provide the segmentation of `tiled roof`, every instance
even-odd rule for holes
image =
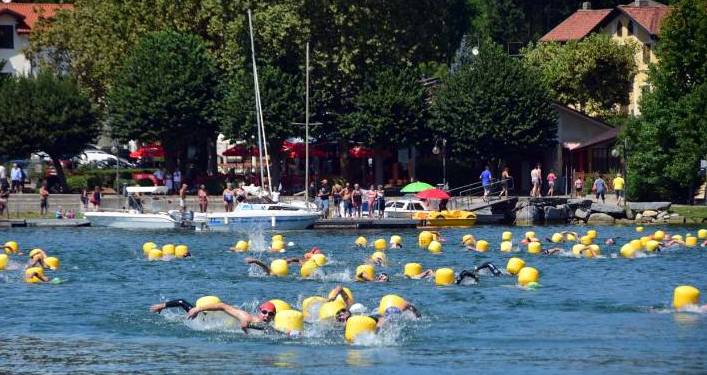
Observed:
[[[588,10],[580,9],[554,28],[540,39],[541,42],[552,41],[564,41],[581,39],[586,36],[596,28],[612,11],[612,9],[608,9]]]
[[[617,8],[623,12],[648,31],[653,35],[659,35],[661,24],[664,19],[668,14],[671,8],[655,2],[656,6],[645,6],[639,7],[628,5],[622,5]]]
[[[29,33],[40,18],[50,18],[54,16],[58,10],[65,9],[72,9],[74,5],[68,4],[55,4],[33,3],[0,3],[0,15],[5,14],[9,14],[17,18],[18,18],[17,31],[19,33]]]

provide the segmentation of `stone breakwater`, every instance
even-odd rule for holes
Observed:
[[[514,209],[515,215],[515,223],[520,225],[551,223],[604,224],[628,224],[639,223],[643,224],[676,223],[685,223],[684,218],[675,213],[670,213],[671,202],[630,202],[625,206],[610,205],[597,203],[589,199],[579,199],[556,198],[532,198],[518,201]]]

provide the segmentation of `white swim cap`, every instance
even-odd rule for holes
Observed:
[[[362,314],[366,313],[367,309],[363,304],[359,303],[354,303],[349,309],[349,311],[353,314]]]

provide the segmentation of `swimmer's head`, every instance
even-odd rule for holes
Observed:
[[[393,306],[386,308],[384,315],[387,318],[389,318],[393,316],[397,316],[401,314],[402,312],[400,308]]]
[[[271,321],[274,317],[276,313],[276,307],[273,303],[268,301],[269,302],[265,302],[259,306],[259,310],[260,316],[263,320],[267,322]]]
[[[387,282],[389,281],[389,277],[387,273],[381,273],[377,276],[376,281],[383,282]]]
[[[605,242],[606,245],[613,245],[615,242],[613,238],[608,238]]]
[[[359,303],[354,303],[349,309],[349,311],[353,314],[361,314],[365,313],[367,309],[366,308],[363,304]]]
[[[346,322],[351,315],[352,315],[350,311],[347,309],[343,308],[337,312],[335,316],[337,321],[340,322]]]

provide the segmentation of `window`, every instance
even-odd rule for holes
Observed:
[[[634,34],[634,23],[631,21],[630,20],[627,26],[627,36],[630,36]]]
[[[414,203],[412,206],[412,210],[419,211],[424,211],[424,209],[422,205],[418,203]]]
[[[14,27],[11,25],[0,25],[0,49],[14,49]]]
[[[619,21],[618,20],[616,27],[616,33],[618,37],[622,37],[623,35],[623,24]]]
[[[392,207],[398,209],[402,209],[404,207],[405,203],[403,202],[395,202]]]
[[[643,61],[644,64],[649,64],[651,60],[650,58],[651,52],[651,45],[649,44],[645,44],[642,49],[642,53]]]

